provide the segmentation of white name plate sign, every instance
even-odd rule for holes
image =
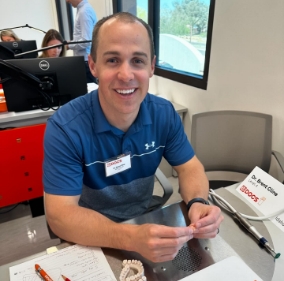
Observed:
[[[265,216],[272,214],[278,211],[283,210],[281,214],[275,216],[270,219],[272,222],[284,232],[284,185],[280,182],[264,171],[258,167],[255,167],[251,173],[247,177],[237,188],[237,192],[241,194],[246,200]]]

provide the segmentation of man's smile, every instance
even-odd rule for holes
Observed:
[[[121,90],[123,89],[117,90],[119,89],[115,90],[115,91],[120,94],[125,95],[129,95],[133,93],[135,93],[133,92],[137,89],[135,88],[131,88],[133,89],[127,89]]]

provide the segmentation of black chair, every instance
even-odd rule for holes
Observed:
[[[235,183],[243,181],[250,172],[257,166],[269,174],[272,154],[274,156],[283,172],[284,172],[284,159],[280,153],[272,150],[272,115],[253,112],[226,110],[224,111],[216,111],[194,114],[192,118],[191,143],[195,151],[196,155],[204,166],[207,175],[209,180],[210,188],[214,189],[231,185]]]

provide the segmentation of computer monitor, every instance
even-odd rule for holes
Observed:
[[[51,108],[55,110],[60,106],[79,96],[83,95],[87,93],[87,83],[84,56],[74,56],[72,57],[44,58],[13,60],[3,61],[10,64],[18,71],[13,70],[9,75],[9,69],[6,71],[7,75],[5,73],[5,68],[1,70],[0,77],[4,79],[3,88],[8,111],[18,112],[38,109],[47,110]],[[45,90],[40,89],[45,85]]]
[[[0,59],[6,60],[10,59],[33,58],[37,58],[39,52],[35,52],[21,56],[14,57],[16,56],[13,55],[18,55],[18,54],[30,51],[35,50],[37,49],[37,45],[35,40],[31,40],[27,41],[18,41],[4,42],[0,42]]]

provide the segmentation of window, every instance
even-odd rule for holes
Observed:
[[[119,0],[113,0],[113,12],[125,11],[129,12],[141,18],[151,26],[153,31],[156,54],[157,58],[155,74],[166,78],[186,84],[203,89],[207,89],[212,31],[214,14],[215,0]]]

